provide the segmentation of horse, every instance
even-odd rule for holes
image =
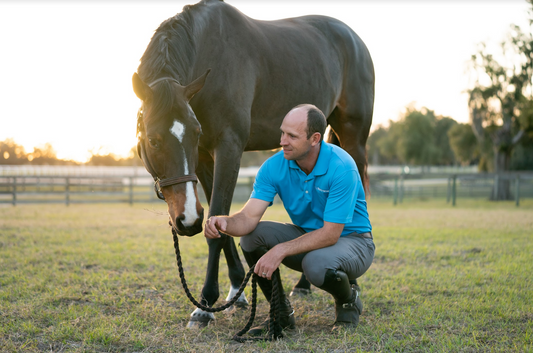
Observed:
[[[271,21],[253,20],[222,0],[203,0],[196,4],[184,6],[182,12],[162,22],[153,35],[132,78],[133,90],[142,103],[137,119],[138,153],[148,171],[154,178],[157,195],[167,203],[171,227],[181,236],[191,236],[202,232],[204,211],[198,197],[197,180],[202,185],[209,207],[208,215],[228,215],[239,171],[241,156],[244,151],[279,149],[281,122],[288,111],[300,103],[312,103],[325,113],[329,125],[326,140],[341,146],[354,158],[364,184],[368,185],[366,171],[366,143],[372,121],[375,77],[372,59],[366,46],[356,33],[341,21],[329,17],[314,15]],[[231,286],[228,297],[232,297],[245,275],[233,238],[222,234],[221,239],[207,239],[209,251],[205,282],[201,292],[202,304],[212,306],[219,298],[218,274],[220,254],[223,249],[227,262]],[[204,327],[216,317],[197,308],[191,315],[188,327]],[[294,289],[310,287],[303,276]],[[237,302],[246,307],[247,299],[242,295]]]

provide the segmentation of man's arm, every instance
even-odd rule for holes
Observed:
[[[293,240],[278,244],[270,250],[256,263],[254,271],[257,275],[271,279],[272,274],[279,266],[284,258],[294,255],[322,248],[336,244],[344,228],[344,224],[338,223],[324,222],[324,226],[321,228],[303,235]]]
[[[220,237],[219,231],[234,237],[240,237],[248,234],[254,230],[259,222],[270,203],[259,199],[250,199],[241,210],[230,216],[211,216],[206,222],[204,234],[208,238],[215,239]]]

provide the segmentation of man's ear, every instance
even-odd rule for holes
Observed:
[[[311,137],[312,146],[314,146],[320,143],[321,135],[319,132],[315,132]]]
[[[189,101],[190,101],[196,93],[198,93],[203,87],[205,83],[207,77],[211,70],[212,69],[207,69],[207,71],[201,76],[186,86],[185,87],[185,96],[188,102]]]
[[[132,77],[132,81],[133,89],[137,97],[143,101],[145,101],[152,97],[152,91],[149,86],[142,81],[137,73],[135,72]]]

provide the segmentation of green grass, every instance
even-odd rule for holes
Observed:
[[[533,352],[533,202],[525,199],[517,209],[512,202],[494,203],[462,199],[455,209],[443,201],[408,201],[393,207],[390,201],[370,200],[369,207],[377,249],[374,264],[360,280],[364,309],[358,329],[334,335],[329,332],[334,314],[333,301],[329,295],[315,288],[308,298],[293,300],[298,329],[277,342],[234,343],[229,339],[244,326],[249,313],[241,310],[232,315],[219,312],[214,325],[200,331],[186,329],[189,315],[193,310],[180,285],[164,203],[144,205],[29,205],[0,207],[0,352],[220,352],[342,352],[346,351],[421,352]],[[191,238],[179,238],[191,293],[198,297],[204,280],[207,249],[202,235]],[[229,283],[225,265],[221,264],[220,276],[221,302],[227,294]],[[289,290],[299,277],[298,273],[282,268],[285,289]],[[280,205],[274,205],[265,218],[286,221],[287,217]],[[268,314],[268,304],[260,295],[257,320],[262,320]]]

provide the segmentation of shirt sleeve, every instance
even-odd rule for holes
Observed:
[[[270,164],[267,160],[260,168],[257,174],[254,182],[253,189],[252,193],[250,197],[251,198],[259,199],[265,201],[270,202],[270,205],[272,205],[274,198],[277,193],[276,188],[272,180],[272,175],[270,169]]]
[[[356,192],[358,179],[357,179],[357,170],[349,170],[334,176],[324,211],[324,221],[335,223],[341,223],[346,224],[351,222],[353,217],[356,201]]]

